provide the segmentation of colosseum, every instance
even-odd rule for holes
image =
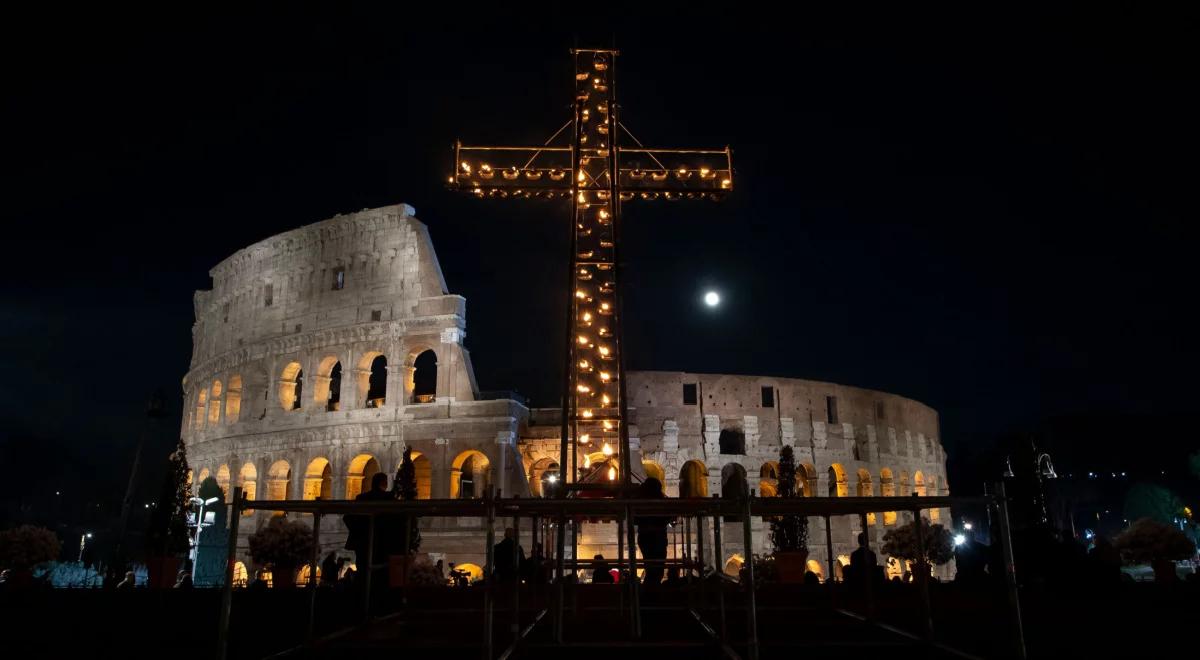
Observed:
[[[405,448],[414,449],[420,498],[478,498],[490,484],[506,496],[540,497],[558,472],[559,409],[534,409],[515,399],[481,395],[464,341],[466,300],[448,291],[426,226],[403,204],[335,217],[263,240],[237,252],[211,269],[212,289],[195,293],[194,352],[183,385],[186,412],[182,431],[197,484],[211,474],[228,494],[238,484],[251,499],[353,499],[376,472],[395,473]],[[631,464],[664,483],[669,496],[701,497],[753,490],[766,497],[774,493],[778,453],[783,444],[795,448],[804,494],[888,496],[949,494],[936,410],[893,394],[829,383],[778,377],[669,372],[628,372]],[[482,520],[422,519],[422,551],[476,573],[483,562]],[[583,524],[578,547],[579,556],[617,556],[615,525]],[[859,519],[832,518],[834,573],[847,561],[861,527]],[[823,578],[828,572],[825,520],[810,519],[811,569]],[[259,510],[242,519],[236,573],[244,579],[249,564],[247,536],[272,514]],[[343,553],[345,531],[340,519],[324,518],[322,554]],[[886,530],[907,520],[907,512],[883,512],[866,520],[875,549]],[[733,572],[744,558],[740,543],[727,543],[723,558],[706,557],[708,563]],[[753,520],[754,553],[771,552],[767,526]],[[728,523],[725,539],[741,539],[740,523]],[[899,562],[881,556],[892,574],[902,571]],[[932,520],[948,518],[948,511],[932,509]]]

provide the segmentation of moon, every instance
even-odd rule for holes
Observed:
[[[708,291],[704,296],[704,302],[708,307],[713,308],[717,307],[720,303],[720,297],[718,293],[714,291]]]

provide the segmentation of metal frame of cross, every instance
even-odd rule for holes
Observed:
[[[449,187],[480,197],[570,199],[572,222],[563,386],[559,468],[562,497],[572,490],[614,487],[629,488],[632,475],[621,331],[618,251],[622,202],[634,200],[721,199],[733,190],[732,150],[645,148],[620,122],[615,90],[615,50],[571,49],[575,70],[574,116],[542,146],[455,146],[455,170],[448,180]],[[588,464],[587,453],[603,452],[604,460],[600,465]],[[638,146],[629,148],[618,144],[622,130]],[[570,127],[570,144],[556,144]],[[581,444],[585,453],[584,465],[579,465]]]

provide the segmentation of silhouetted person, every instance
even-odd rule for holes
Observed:
[[[136,586],[136,577],[133,571],[126,572],[123,580],[115,586],[117,591],[132,591]]]
[[[355,562],[366,570],[371,568],[366,566],[368,541],[370,534],[370,516],[358,514],[347,514],[342,518],[349,531],[345,547],[355,552]],[[377,515],[374,536],[374,549],[372,563],[377,565],[386,562],[387,555],[395,548],[394,537],[395,531],[392,516]],[[380,472],[373,475],[370,490],[359,494],[354,501],[389,501],[395,499],[388,487],[388,476],[384,473]]]
[[[259,569],[255,571],[255,572],[253,577],[247,586],[247,590],[253,592],[259,592],[266,591],[269,585],[268,584],[264,577],[263,571]]]
[[[645,561],[644,584],[651,587],[657,587],[662,581],[667,553],[667,530],[671,518],[663,516],[638,516],[635,521],[637,525],[637,544]],[[662,484],[657,478],[649,477],[638,487],[638,499],[663,499]]]
[[[341,563],[334,552],[327,554],[321,564],[320,585],[327,587],[335,585],[337,581],[341,566]]]
[[[611,572],[612,568],[610,564],[606,561],[602,554],[597,554],[594,556],[595,564],[592,573],[592,583],[597,584],[611,584],[615,582]]]
[[[180,589],[189,589],[193,588],[193,584],[191,574],[187,571],[180,571],[177,575],[177,580],[173,588]]]
[[[1096,536],[1094,546],[1088,555],[1088,559],[1096,581],[1108,584],[1119,583],[1122,573],[1121,569],[1122,563],[1119,551],[1114,548],[1109,540],[1103,536]]]
[[[851,553],[849,569],[846,575],[847,582],[856,582],[863,580],[872,579],[878,565],[875,553],[869,547],[867,532],[861,532],[858,536],[858,548]]]
[[[819,586],[820,582],[819,576],[812,571],[806,571],[803,578],[803,584],[808,587]]]
[[[501,582],[511,582],[520,579],[516,563],[525,559],[523,549],[514,538],[515,532],[513,528],[505,528],[504,539],[495,545],[493,551],[493,572],[497,580]],[[517,561],[514,561],[514,554]]]

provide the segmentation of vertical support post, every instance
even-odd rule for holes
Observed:
[[[825,514],[824,517],[826,542],[827,546],[827,565],[828,567],[827,582],[834,582],[836,575],[834,565],[834,549],[832,539],[831,519],[829,514]]]
[[[759,654],[757,628],[756,594],[751,519],[751,498],[747,492],[742,495],[742,516],[744,555],[746,557],[747,577],[746,591],[747,595],[747,647],[749,660],[758,660]]]
[[[619,575],[625,575],[625,521],[623,512],[617,515],[617,549],[618,553],[617,562],[617,566]],[[622,583],[618,589],[619,609],[619,615],[623,617],[625,613],[625,597],[624,592],[628,588],[626,584]],[[628,581],[623,577],[618,578],[623,582]]]
[[[925,540],[925,525],[919,508],[914,508],[913,511],[917,532],[916,536],[918,553],[917,570],[918,590],[920,602],[921,634],[926,641],[933,641],[933,629],[928,585],[930,568],[926,557]],[[918,497],[915,493],[912,497]]]
[[[637,567],[636,550],[634,509],[630,506],[626,506],[624,512],[626,531],[626,541],[628,545],[630,574],[629,578],[631,617],[631,631],[634,639],[640,638],[641,634],[640,595],[640,581],[637,575]]]
[[[231,608],[233,569],[236,562],[236,554],[239,525],[244,498],[242,487],[236,486],[233,493],[233,500],[231,504],[229,535],[225,573],[225,579],[222,590],[218,629],[218,639],[216,655],[217,660],[226,660],[228,647],[228,632]]]
[[[519,512],[514,511],[512,522],[514,533],[514,548],[512,560],[512,567],[514,579],[512,586],[512,617],[510,628],[513,638],[514,649],[520,638],[520,593],[521,581],[520,558],[520,519]]]
[[[494,528],[495,513],[493,488],[489,485],[485,492],[486,519],[487,523],[485,538],[486,545],[485,554],[484,611],[484,660],[493,660],[493,590],[495,583]]]
[[[996,490],[996,501],[997,516],[1000,528],[1000,536],[1005,566],[1005,576],[1013,638],[1013,647],[1014,657],[1023,660],[1026,656],[1026,651],[1019,599],[1019,586],[1015,571],[1015,565],[1009,517],[1007,508],[1006,493],[1003,482],[998,482]]]
[[[874,617],[873,584],[877,565],[867,566],[869,573],[864,576],[858,576],[863,582],[864,608],[864,613],[867,619],[871,621]],[[862,533],[866,541],[865,548],[870,552],[870,535],[867,516],[867,512],[860,512],[860,522],[862,529]]]
[[[716,513],[713,517],[714,531],[713,551],[715,568],[721,576],[724,572],[722,538],[722,528],[723,520],[718,506]],[[727,628],[723,577],[717,580],[719,614],[720,618],[720,639],[724,642],[727,638]],[[719,503],[718,496],[713,495],[714,499]]]
[[[696,517],[697,556],[697,577],[703,578],[706,562],[704,542],[704,538],[706,530],[705,517],[703,513],[698,513]]]
[[[309,563],[310,567],[309,584],[309,608],[306,641],[311,641],[314,637],[316,600],[318,588],[317,573],[320,550],[321,512],[313,512],[313,547]]]
[[[374,551],[376,528],[376,517],[374,513],[368,515],[368,532],[365,568],[363,572],[365,576],[364,580],[363,601],[363,615],[364,621],[369,621],[370,617],[371,593],[374,569]]]

